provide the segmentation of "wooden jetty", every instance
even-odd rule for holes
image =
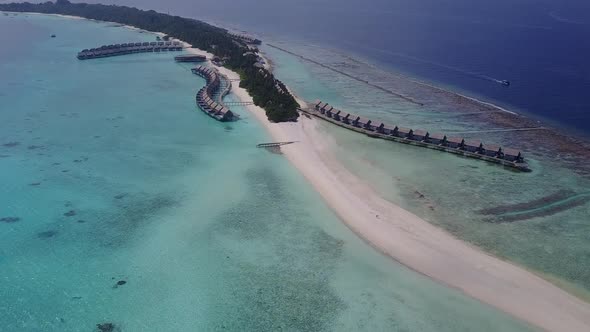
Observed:
[[[375,138],[379,138],[416,146],[424,147],[486,161],[507,166],[520,171],[530,171],[521,151],[492,144],[484,143],[478,140],[467,140],[461,137],[452,137],[439,133],[433,133],[423,130],[388,125],[379,121],[374,121],[355,115],[346,113],[331,106],[327,103],[317,100],[311,109],[302,109],[301,111],[340,126]]]
[[[183,47],[181,43],[177,41],[160,41],[158,42],[141,42],[104,45],[97,48],[85,49],[79,52],[77,56],[78,60],[85,60],[109,57],[140,53],[166,52],[171,51],[182,51]]]
[[[227,103],[223,103],[227,106],[241,106],[254,105],[254,103],[252,102],[225,102]]]
[[[290,141],[286,142],[277,142],[263,143],[257,144],[256,148],[258,148],[277,147],[294,143],[297,143],[294,141]]]
[[[222,103],[222,99],[229,91],[231,84],[228,80],[225,84],[225,88],[221,91],[223,76],[215,69],[210,67],[198,66],[190,70],[194,73],[206,79],[206,85],[197,92],[196,97],[196,103],[203,112],[217,120],[224,122],[237,120],[240,117],[231,111]]]

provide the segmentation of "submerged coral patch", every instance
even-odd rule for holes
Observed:
[[[86,213],[94,216],[92,221],[93,229],[96,233],[96,238],[103,246],[110,247],[118,247],[124,244],[131,239],[134,233],[146,225],[157,219],[156,217],[169,209],[178,205],[179,201],[176,194],[164,194],[148,195],[141,193],[136,194],[126,194],[120,198],[114,200],[115,208],[103,211],[90,212]]]
[[[97,331],[102,332],[112,332],[116,331],[116,327],[115,324],[108,322],[106,323],[100,323],[96,325],[97,327]]]
[[[77,214],[75,210],[71,210],[69,211],[65,213],[64,212],[64,216],[69,217],[75,216]]]
[[[215,305],[223,305],[225,316],[211,317],[211,330],[252,331],[321,331],[329,329],[347,307],[346,303],[333,288],[331,282],[336,274],[344,252],[344,241],[327,233],[316,225],[304,221],[311,217],[296,207],[275,202],[299,200],[284,181],[272,171],[263,168],[248,171],[246,177],[250,187],[255,188],[248,197],[228,206],[224,212],[216,217],[209,232],[202,236],[207,239],[215,238],[213,246],[224,243],[264,243],[272,252],[273,258],[263,263],[248,259],[250,253],[242,250],[233,250],[226,247],[219,248],[221,255],[228,264],[223,264],[224,284],[232,290],[232,302],[214,298]]]
[[[1,146],[6,147],[15,147],[21,144],[18,142],[7,142],[9,143],[5,143]]]
[[[494,223],[498,223],[511,222],[530,219],[537,217],[542,217],[552,215],[582,205],[590,201],[590,192],[576,193],[569,190],[561,190],[552,194],[537,199],[522,203],[499,206],[492,208],[479,210],[479,214],[490,216],[486,221]]]
[[[115,289],[126,284],[128,282],[124,280],[120,280],[112,287]]]
[[[38,238],[46,239],[47,238],[51,238],[58,234],[58,231],[52,230],[48,230],[50,231],[39,232],[37,235]]]
[[[13,223],[17,222],[21,220],[19,217],[2,217],[4,218],[0,218],[0,222],[9,223]]]

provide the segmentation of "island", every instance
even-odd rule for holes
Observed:
[[[36,4],[28,3],[18,3],[0,4],[0,11],[21,12],[30,12],[76,16],[95,20],[113,22],[136,27],[145,30],[164,33],[169,37],[185,41],[194,47],[209,52],[215,56],[216,63],[240,74],[240,87],[245,88],[252,97],[255,104],[265,110],[267,118],[272,122],[280,122],[297,121],[299,114],[297,110],[300,106],[282,82],[274,77],[272,72],[260,65],[256,51],[259,40],[232,33],[226,30],[198,20],[160,13],[151,10],[147,11],[125,6],[79,3],[72,3],[67,0],[58,0],[54,3],[50,2]]]

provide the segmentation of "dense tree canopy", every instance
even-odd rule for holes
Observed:
[[[247,89],[254,99],[255,104],[264,108],[269,119],[274,122],[293,121],[298,118],[297,108],[298,104],[283,84],[274,77],[272,73],[256,65],[258,56],[249,52],[248,46],[242,41],[232,36],[224,29],[213,26],[202,21],[159,13],[152,10],[146,11],[131,7],[110,5],[78,3],[71,3],[66,0],[58,0],[54,3],[48,2],[38,4],[20,3],[0,4],[0,10],[18,12],[32,12],[78,16],[90,19],[113,22],[134,26],[145,30],[161,32],[189,43],[197,48],[205,50],[224,60],[224,65],[229,68],[240,73],[242,79],[241,86]]]

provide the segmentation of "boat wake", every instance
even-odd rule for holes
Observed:
[[[398,52],[394,52],[372,47],[368,46],[363,46],[362,48],[394,56],[422,64],[426,64],[435,67],[441,68],[470,77],[487,81],[507,86],[511,83],[507,80],[498,79],[487,75],[476,72],[470,71],[457,67],[436,62],[429,60]],[[358,45],[354,44],[355,47],[359,47]],[[349,43],[349,44],[353,45],[353,43]]]
[[[479,78],[490,81],[496,83],[506,86],[508,86],[510,85],[510,81],[506,80],[502,80],[498,79],[485,75],[478,75]],[[477,75],[476,73],[475,75]]]

